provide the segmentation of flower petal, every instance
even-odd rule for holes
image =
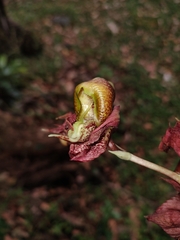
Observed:
[[[109,116],[104,123],[103,123],[91,133],[89,140],[89,143],[92,143],[98,141],[101,135],[104,131],[110,127],[115,128],[118,126],[120,120],[120,116],[119,114],[120,108],[119,106],[115,106],[112,112]]]
[[[71,129],[73,124],[76,120],[76,114],[70,112],[62,116],[55,118],[58,119],[65,119],[65,122],[64,123],[60,125],[58,123],[57,127],[50,129],[48,129],[48,131],[54,134],[68,133],[66,132],[70,129]]]
[[[119,112],[120,109],[119,106],[115,106],[112,112],[106,120],[106,121],[101,124],[101,125],[91,132],[90,136],[88,140],[82,143],[79,143],[71,144],[69,153],[71,160],[82,161],[88,161],[93,160],[98,157],[103,153],[106,151],[108,144],[110,140],[111,133],[114,128],[117,127],[120,119]]]
[[[106,151],[108,143],[109,143],[112,128],[109,128],[104,131],[104,132],[100,137],[97,142],[91,143],[88,141],[84,143],[71,144],[70,147],[69,155],[71,159],[71,160],[80,161],[89,161],[94,160],[94,159],[99,157],[100,155]]]

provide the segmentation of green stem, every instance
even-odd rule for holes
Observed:
[[[180,175],[174,172],[156,164],[148,161],[139,157],[136,156],[128,152],[116,150],[114,151],[108,151],[111,153],[115,155],[121,159],[133,162],[140,165],[153,170],[155,171],[163,174],[174,180],[180,184]]]

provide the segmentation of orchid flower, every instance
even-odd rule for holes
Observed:
[[[82,161],[87,161],[92,160],[96,158],[101,154],[106,151],[110,140],[111,134],[113,129],[117,127],[119,122],[119,106],[113,106],[115,97],[115,93],[113,84],[109,82],[102,78],[97,77],[87,82],[84,82],[76,86],[74,93],[74,103],[75,113],[68,113],[63,116],[57,118],[65,120],[63,124],[59,125],[55,128],[49,130],[50,134],[49,137],[56,137],[60,139],[60,141],[67,141],[70,145],[69,155],[71,160]]]

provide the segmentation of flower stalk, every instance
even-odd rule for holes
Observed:
[[[111,153],[115,155],[119,158],[123,160],[130,161],[145,167],[160,173],[174,180],[180,184],[180,175],[175,172],[174,172],[156,164],[142,158],[136,156],[130,153],[129,152],[116,150],[117,151],[108,151]]]

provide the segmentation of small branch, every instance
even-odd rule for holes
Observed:
[[[108,151],[111,153],[115,155],[119,158],[125,160],[130,161],[145,167],[151,169],[155,171],[163,174],[174,180],[180,184],[180,175],[172,171],[158,165],[136,156],[128,152],[123,151],[119,151],[115,150],[117,151]]]

